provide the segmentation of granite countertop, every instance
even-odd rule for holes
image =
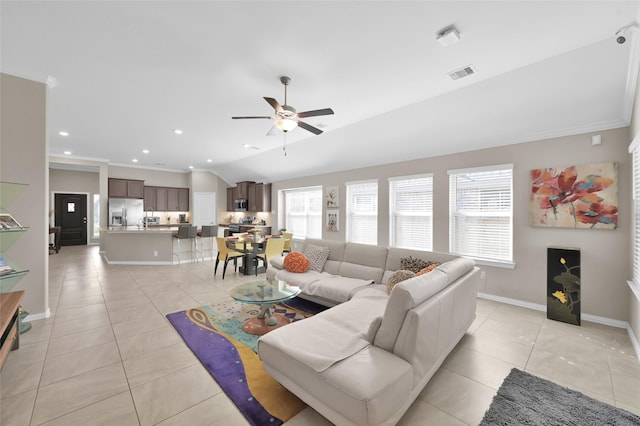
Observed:
[[[120,233],[165,233],[169,234],[178,231],[178,226],[162,226],[151,228],[144,229],[144,228],[136,226],[122,227],[115,227],[101,228],[101,232],[106,232],[111,234]]]

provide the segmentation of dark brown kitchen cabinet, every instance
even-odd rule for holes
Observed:
[[[189,189],[185,188],[178,188],[178,211],[182,211],[184,212],[189,211]]]
[[[248,181],[245,181],[241,182],[237,182],[235,197],[234,199],[248,199],[248,195],[249,185],[254,183],[255,182]]]
[[[234,188],[230,187],[228,188],[227,189],[227,211],[234,211],[234,198],[233,194]]]
[[[144,181],[140,180],[131,180],[112,178],[108,178],[108,194],[110,198],[131,198],[140,199],[144,198]]]
[[[249,211],[263,212],[267,212],[271,211],[271,184],[255,183],[257,184],[250,184],[248,190],[248,199]]]
[[[177,211],[184,212],[189,211],[189,188],[174,188],[162,187],[144,186],[144,193],[145,197],[144,204],[145,211]]]
[[[144,186],[144,211],[158,211],[157,206],[157,187]]]

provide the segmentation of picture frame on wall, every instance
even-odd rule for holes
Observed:
[[[325,189],[325,200],[326,208],[335,208],[339,207],[339,186],[327,186]]]
[[[334,232],[338,232],[339,230],[339,210],[331,209],[333,210],[327,210],[326,215],[326,227],[327,231]]]

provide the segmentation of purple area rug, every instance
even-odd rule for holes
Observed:
[[[247,334],[242,329],[242,323],[258,314],[259,308],[255,305],[247,305],[231,301],[224,303],[167,314],[168,319],[195,355],[249,422],[255,426],[268,425],[281,425],[304,409],[306,405],[263,371],[262,363],[255,351],[259,336]],[[328,308],[299,298],[295,298],[290,301],[275,306],[275,312],[297,321],[313,315]]]

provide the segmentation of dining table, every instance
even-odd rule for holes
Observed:
[[[227,247],[231,250],[243,253],[243,262],[239,269],[245,275],[256,275],[259,273],[263,273],[267,270],[265,266],[258,266],[258,256],[256,255],[263,253],[266,244],[267,238],[258,233],[244,233],[237,236],[228,237],[225,239]]]

